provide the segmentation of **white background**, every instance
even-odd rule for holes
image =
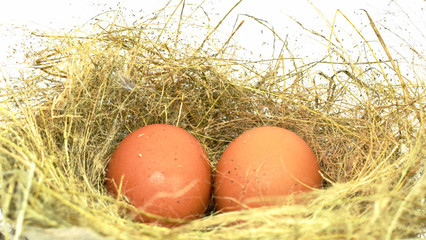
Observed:
[[[233,39],[238,42],[246,49],[252,53],[251,57],[267,59],[276,56],[277,52],[272,52],[273,37],[270,31],[244,14],[250,15],[266,21],[282,38],[287,38],[290,46],[296,57],[300,57],[307,61],[326,55],[327,48],[310,34],[302,29],[292,18],[302,23],[304,27],[314,30],[328,37],[331,31],[330,25],[335,20],[335,30],[348,46],[349,53],[359,56],[359,50],[350,51],[360,40],[355,30],[341,14],[336,12],[339,8],[373,46],[379,58],[386,58],[369,23],[367,16],[361,9],[366,9],[375,21],[394,58],[402,62],[407,61],[413,66],[424,76],[425,60],[426,25],[425,12],[426,5],[424,0],[320,0],[310,2],[306,0],[246,0],[241,2],[227,18],[220,29],[226,35],[231,34],[234,26],[244,20],[246,20]],[[150,13],[163,7],[170,0],[113,0],[109,1],[93,0],[66,0],[62,1],[54,0],[13,0],[0,3],[0,70],[3,77],[20,75],[18,69],[23,67],[17,64],[22,61],[26,52],[32,45],[35,40],[27,35],[32,31],[45,31],[51,33],[66,32],[87,22],[95,16],[105,11],[121,9],[128,18],[130,23],[135,19],[152,16]],[[203,9],[207,14],[211,25],[215,26],[218,22],[237,1],[223,0],[206,0],[203,4]],[[199,5],[202,1],[186,0],[186,6],[192,6]],[[169,6],[176,6],[181,1],[172,0]]]

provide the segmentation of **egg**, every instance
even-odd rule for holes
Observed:
[[[315,188],[320,188],[322,183],[322,178],[319,172],[320,168],[317,160],[312,150],[304,140],[296,134],[286,129],[278,127],[265,126],[252,129],[245,132],[232,141],[221,156],[217,165],[214,180],[214,199],[217,210],[224,212],[264,206],[269,206],[280,203],[284,197],[294,193],[310,191]]]
[[[124,138],[115,150],[107,167],[106,184],[108,191],[116,196],[120,192],[135,207],[149,213],[165,218],[192,220],[203,216],[208,206],[211,195],[212,180],[210,163],[205,150],[198,140],[188,132],[181,128],[165,124],[154,124],[137,129]],[[162,218],[149,217],[139,214],[136,219],[142,222],[159,224],[165,226],[173,226]]]

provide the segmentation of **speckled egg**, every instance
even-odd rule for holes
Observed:
[[[267,126],[252,129],[247,131],[231,142],[221,157],[218,163],[215,174],[214,183],[214,198],[217,210],[222,211],[230,211],[269,205],[279,204],[279,199],[293,193],[311,191],[312,189],[321,187],[322,178],[319,172],[320,168],[313,151],[303,139],[296,134],[284,128]]]
[[[172,218],[192,220],[203,216],[208,206],[211,193],[211,167],[206,153],[203,147],[195,137],[183,129],[175,126],[164,124],[154,124],[137,129],[124,138],[113,153],[107,169],[107,178],[106,185],[109,191],[116,196],[119,190],[132,205],[147,212],[166,218]],[[154,223],[169,226],[170,224],[157,218],[148,217],[141,214],[136,219],[142,222]]]

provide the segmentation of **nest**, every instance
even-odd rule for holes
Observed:
[[[424,123],[426,94],[424,76],[409,80],[400,74],[389,77],[380,67],[387,66],[399,73],[393,60],[358,63],[345,56],[338,42],[329,42],[328,59],[339,59],[337,63],[323,60],[307,64],[292,58],[283,58],[289,50],[284,42],[281,57],[267,61],[267,69],[257,70],[255,63],[235,58],[238,45],[232,41],[232,35],[224,42],[217,44],[218,27],[202,26],[206,33],[198,44],[189,44],[183,30],[197,25],[189,22],[181,23],[182,15],[161,25],[151,19],[124,26],[95,19],[91,23],[97,31],[83,36],[71,33],[58,36],[35,34],[44,41],[44,49],[31,53],[33,64],[26,75],[7,84],[1,95],[0,116],[0,187],[2,219],[0,223],[2,235],[8,237],[58,229],[64,232],[74,229],[88,237],[85,227],[99,238],[132,239],[383,239],[418,237],[425,234],[425,159],[426,139]],[[111,154],[122,139],[133,130],[153,123],[165,123],[179,126],[193,134],[206,149],[213,168],[229,143],[245,130],[264,125],[284,127],[297,133],[312,147],[318,159],[324,179],[323,189],[304,194],[309,201],[221,214],[211,211],[206,217],[172,228],[163,227],[134,222],[123,214],[123,208],[133,209],[130,205],[107,194],[104,183],[106,167]],[[325,72],[316,68],[318,64],[332,65],[332,72]]]

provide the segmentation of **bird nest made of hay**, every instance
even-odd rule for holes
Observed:
[[[261,63],[268,66],[259,71],[254,61],[244,61],[235,57],[238,48],[231,35],[225,42],[217,42],[218,26],[202,26],[171,16],[166,23],[158,24],[155,18],[138,22],[131,26],[94,19],[91,23],[95,33],[80,35],[78,31],[60,35],[38,34],[33,35],[43,40],[43,49],[29,53],[32,64],[20,79],[5,80],[0,99],[0,181],[1,209],[0,230],[2,237],[33,236],[61,236],[66,233],[96,239],[368,239],[420,237],[425,234],[425,164],[426,142],[424,122],[426,97],[424,75],[412,80],[402,76],[392,60],[359,63],[346,56],[337,39],[328,39],[328,58],[307,64],[292,57],[284,41],[280,57]],[[204,217],[173,228],[169,228],[134,222],[122,212],[132,206],[109,195],[104,185],[106,169],[111,154],[121,140],[133,130],[153,123],[165,123],[179,126],[194,135],[206,149],[213,168],[229,143],[245,130],[260,126],[280,126],[297,133],[311,146],[319,162],[324,181],[323,188],[302,195],[309,201],[218,214],[213,209]],[[202,29],[198,44],[190,43],[184,31],[195,27]],[[332,71],[325,72],[315,67],[327,63]],[[388,66],[396,74],[389,76],[381,67]]]

